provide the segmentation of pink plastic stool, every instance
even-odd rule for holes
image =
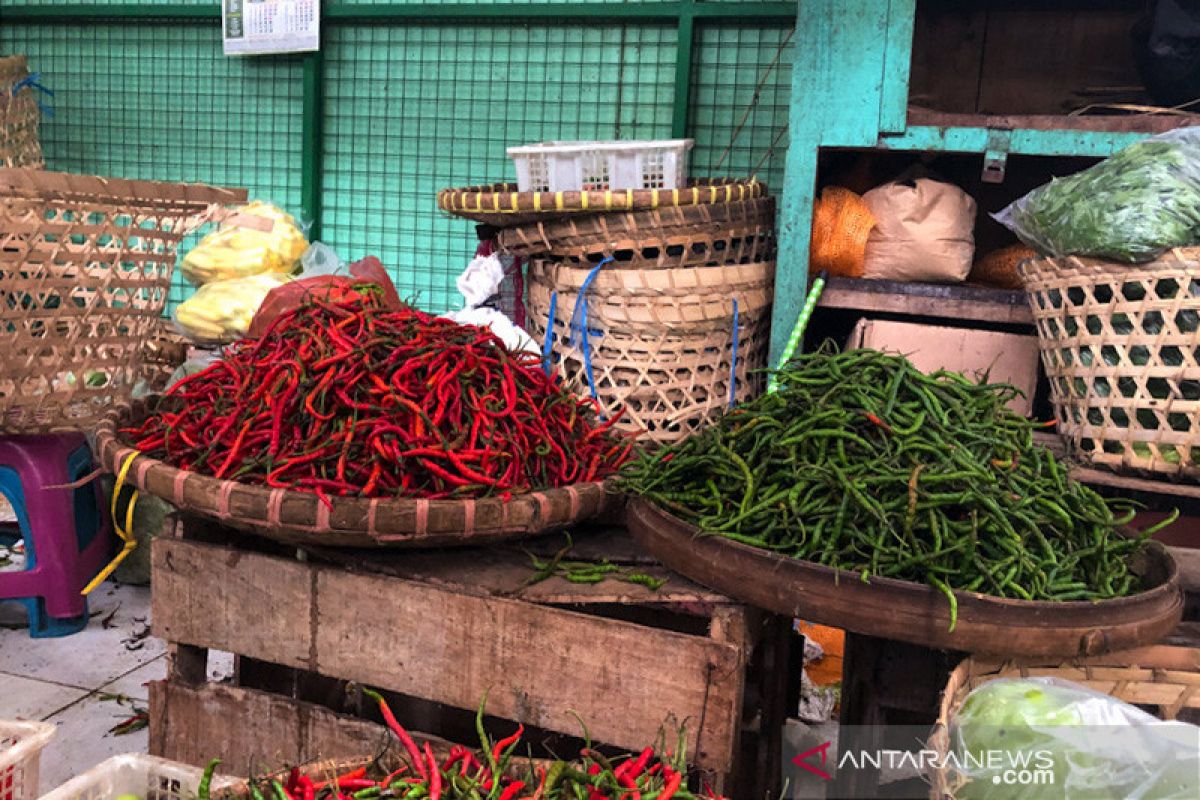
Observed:
[[[18,599],[28,607],[30,635],[36,638],[69,635],[87,626],[87,599],[79,593],[112,555],[114,540],[97,480],[76,489],[48,488],[74,482],[92,472],[92,455],[83,436],[77,433],[31,436],[0,437],[0,491],[16,511],[19,533],[25,544],[26,569],[18,572],[0,572],[0,600]]]

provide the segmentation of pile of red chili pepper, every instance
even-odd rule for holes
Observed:
[[[371,690],[363,692],[377,702],[385,722],[398,739],[403,753],[388,769],[381,760],[339,775],[314,777],[294,768],[285,781],[274,777],[249,781],[251,800],[507,800],[711,800],[722,800],[713,790],[695,794],[685,785],[683,755],[657,757],[653,748],[647,748],[637,756],[611,760],[589,747],[582,749],[580,759],[535,766],[517,756],[524,730],[520,725],[514,734],[493,743],[484,728],[482,707],[475,718],[481,749],[477,752],[461,745],[452,745],[447,756],[439,760],[427,741],[422,748],[400,724],[382,697]]]
[[[502,496],[606,478],[627,460],[634,442],[611,429],[618,416],[599,423],[594,404],[576,397],[542,371],[536,354],[511,352],[491,331],[438,318],[408,306],[389,307],[373,285],[361,285],[333,300],[313,294],[302,304],[278,316],[261,337],[236,343],[219,362],[174,384],[156,411],[139,425],[121,432],[137,450],[179,468],[251,484],[315,493],[327,504],[329,496],[444,498]]]

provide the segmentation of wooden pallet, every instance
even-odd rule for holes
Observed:
[[[619,581],[580,586],[558,578],[523,587],[533,572],[529,555],[516,546],[396,554],[288,549],[190,517],[176,517],[153,545],[153,633],[171,643],[169,679],[152,687],[150,748],[153,754],[197,764],[219,752],[235,772],[286,762],[359,754],[367,741],[360,723],[334,713],[362,709],[361,699],[345,692],[348,681],[393,692],[401,722],[423,731],[472,743],[453,728],[488,695],[487,713],[498,718],[496,730],[507,734],[514,720],[552,735],[578,736],[582,718],[593,741],[630,751],[654,743],[665,725],[686,721],[690,757],[711,782],[738,796],[764,797],[779,777],[780,735],[787,706],[790,621],[761,613],[672,575],[646,559],[622,530],[578,538],[572,558],[607,558],[668,580],[658,592]],[[235,653],[239,667],[234,689],[205,684],[208,648]],[[545,555],[563,545],[559,536],[528,543]]]

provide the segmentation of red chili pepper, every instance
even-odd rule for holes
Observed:
[[[683,774],[666,767],[662,770],[666,782],[662,792],[658,795],[658,800],[670,800],[675,794],[681,786]]]
[[[363,689],[363,694],[377,702],[380,708],[381,713],[387,725],[402,743],[412,762],[413,767],[421,774],[422,778],[428,778],[426,766],[423,762],[420,750],[412,738],[396,719],[382,695],[372,690]]]
[[[441,772],[438,768],[430,745],[427,741],[425,744],[425,754],[428,772],[428,776],[430,785],[429,790],[429,800],[439,800],[442,789],[442,776]]]
[[[517,731],[508,737],[504,738],[495,743],[492,753],[492,757],[494,761],[499,762],[504,751],[518,742],[524,732],[523,724],[519,723]]]

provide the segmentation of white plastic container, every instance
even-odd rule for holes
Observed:
[[[142,754],[127,754],[112,757],[43,796],[40,800],[114,800],[121,795],[130,794],[149,800],[194,800],[203,774],[202,769]],[[235,786],[241,782],[236,779],[215,775],[211,785],[212,793]]]
[[[518,190],[544,192],[684,188],[687,182],[689,152],[695,143],[692,139],[651,141],[554,141],[508,148],[507,153],[516,163]]]
[[[57,729],[53,723],[0,720],[0,800],[33,800],[38,797],[40,758],[41,752],[53,737]]]

